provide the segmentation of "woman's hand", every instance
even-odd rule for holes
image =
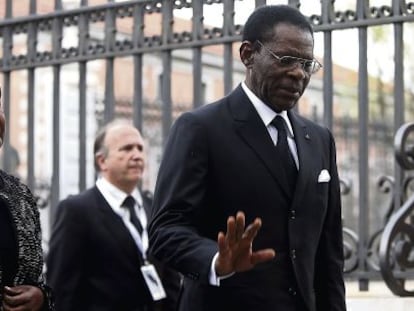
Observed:
[[[28,285],[22,285],[13,287],[5,286],[3,289],[3,311],[39,311],[42,306],[44,301],[44,297],[43,293],[39,287]]]

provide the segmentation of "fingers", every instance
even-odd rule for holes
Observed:
[[[227,231],[225,236],[226,240],[229,245],[233,245],[240,242],[242,240],[250,240],[250,243],[255,238],[260,228],[262,223],[260,218],[256,218],[251,224],[246,227],[245,218],[245,214],[240,211],[236,213],[236,217],[230,216],[227,221]]]
[[[5,286],[4,289],[3,302],[4,306],[4,310],[8,310],[21,304],[21,300],[22,292],[18,287],[13,287]]]
[[[40,310],[42,305],[43,305],[44,299],[43,293],[40,288],[30,285],[21,285],[14,287],[4,287],[3,306],[4,311],[12,311],[35,310]]]
[[[4,289],[4,293],[10,296],[14,296],[19,294],[23,291],[21,287],[17,286],[13,287],[5,286]]]
[[[253,265],[273,259],[276,255],[275,251],[272,249],[263,249],[265,250],[260,250],[253,253],[251,257],[251,262]]]
[[[234,217],[233,216],[229,216],[227,220],[227,226],[226,239],[227,243],[228,243],[231,245],[235,243],[236,243],[236,221]]]
[[[26,301],[23,301],[23,296],[22,294],[12,295],[5,294],[3,298],[4,305],[8,307],[16,307],[21,305]]]
[[[252,241],[256,236],[258,232],[261,227],[262,223],[260,218],[256,218],[253,223],[252,223],[248,226],[244,232],[242,237],[246,239],[248,239]]]
[[[216,257],[215,266],[216,275],[226,275],[231,273],[249,270],[255,266],[258,263],[272,259],[275,255],[274,250],[270,249],[261,250],[256,252],[252,252],[252,244],[260,229],[262,224],[261,218],[256,218],[253,222],[246,227],[244,212],[237,212],[236,216],[230,216],[227,220],[227,232],[219,232],[217,237],[218,249],[218,257]]]
[[[237,241],[242,240],[245,229],[245,217],[244,213],[239,211],[236,215],[236,219],[235,230],[236,239]]]
[[[239,211],[238,213],[237,211],[236,217],[230,216],[227,221],[227,232],[226,234],[227,242],[231,245],[238,243],[243,237],[244,232],[245,228],[245,216],[243,212]]]
[[[219,253],[223,253],[227,250],[227,246],[225,234],[223,232],[219,232],[217,240],[218,243]]]

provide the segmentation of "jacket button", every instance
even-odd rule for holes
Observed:
[[[291,217],[290,217],[293,221],[296,217],[296,211],[295,210],[291,210],[290,215],[291,213]]]
[[[296,251],[297,250],[293,249],[291,251],[291,257],[293,260],[296,259]]]
[[[296,290],[294,290],[291,286],[288,290],[291,295],[294,296],[297,294]]]

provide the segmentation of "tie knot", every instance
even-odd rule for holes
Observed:
[[[122,206],[124,206],[128,208],[129,209],[130,209],[134,208],[135,204],[136,203],[134,198],[130,195],[126,197],[122,204]]]
[[[271,124],[275,126],[278,131],[286,132],[286,123],[284,119],[279,115],[278,115],[272,120]]]

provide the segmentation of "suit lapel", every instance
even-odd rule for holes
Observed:
[[[111,237],[115,240],[116,244],[120,246],[128,255],[134,254],[140,262],[143,255],[137,256],[140,254],[139,250],[132,237],[122,220],[120,216],[115,213],[109,205],[98,189],[96,189],[98,193],[97,196],[97,204],[101,219],[102,219],[102,224],[109,232]]]
[[[282,163],[276,159],[275,147],[267,130],[254,107],[240,86],[230,95],[230,109],[235,122],[235,130],[250,147],[257,156],[264,164],[279,185],[287,197],[291,198],[292,194],[290,192],[286,177],[284,175],[284,171],[282,167]]]
[[[311,179],[311,169],[313,160],[312,155],[313,154],[312,149],[314,147],[312,144],[312,138],[305,124],[295,113],[290,111],[288,114],[293,128],[295,140],[295,144],[296,144],[299,162],[299,168],[297,182],[293,198],[292,206],[299,203],[302,197],[305,192],[305,190]]]

